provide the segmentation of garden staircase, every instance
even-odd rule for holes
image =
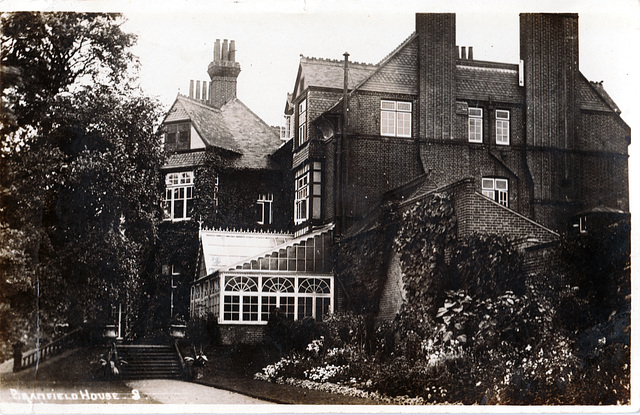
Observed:
[[[157,345],[138,344],[134,345],[117,345],[117,351],[120,359],[128,363],[122,366],[122,378],[130,380],[135,379],[174,379],[181,378],[184,372],[183,363],[178,351],[176,347],[172,345]]]

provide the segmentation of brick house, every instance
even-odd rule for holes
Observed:
[[[570,218],[578,212],[600,206],[628,213],[628,146],[630,142],[630,129],[620,116],[620,111],[600,83],[589,82],[578,70],[578,16],[574,14],[521,14],[520,19],[520,64],[510,64],[473,60],[473,48],[456,47],[454,14],[417,14],[415,32],[377,65],[301,58],[299,73],[291,100],[295,120],[292,168],[296,177],[313,164],[321,163],[324,182],[318,193],[311,189],[310,196],[314,206],[323,205],[322,215],[313,215],[303,222],[294,216],[294,223],[299,226],[331,222],[344,223],[343,231],[377,205],[384,193],[425,173],[436,186],[443,186],[468,177],[474,178],[481,193],[561,234],[571,229]],[[327,66],[334,67],[330,84],[326,80]],[[347,94],[340,98],[339,92],[347,78]],[[315,62],[322,69],[312,73]],[[343,68],[343,78],[338,77],[338,68]],[[329,95],[337,102],[328,104]]]
[[[171,290],[176,289],[176,314],[187,313],[188,301],[181,301],[183,296],[189,296],[188,287],[194,276],[190,262],[195,262],[196,249],[186,257],[175,254],[189,241],[198,238],[198,223],[222,229],[250,229],[264,232],[290,228],[291,217],[289,207],[290,194],[287,183],[288,157],[287,145],[279,137],[279,131],[268,125],[254,113],[236,96],[237,78],[240,72],[240,64],[235,61],[235,42],[215,40],[213,60],[208,67],[210,82],[191,81],[188,96],[179,94],[163,120],[162,127],[164,139],[165,163],[161,168],[165,178],[165,185],[163,202],[164,218],[161,228],[164,233],[167,254],[162,258],[163,274],[171,278]],[[201,174],[208,175],[205,189],[198,188],[198,173],[202,167],[210,167]],[[199,195],[207,200],[207,204],[198,211],[194,210]],[[177,233],[189,233],[182,238],[173,238]]]
[[[629,216],[628,151],[630,129],[601,84],[588,81],[579,71],[577,14],[520,14],[520,62],[512,64],[475,60],[472,48],[456,46],[455,14],[417,14],[415,32],[376,65],[339,60],[301,57],[293,92],[287,96],[281,135],[287,144],[264,153],[282,159],[274,173],[273,185],[288,189],[289,199],[272,213],[289,219],[289,227],[280,233],[237,233],[220,230],[201,230],[197,277],[191,288],[191,316],[213,313],[217,317],[227,342],[258,340],[271,311],[278,306],[294,319],[316,318],[345,306],[345,295],[331,262],[335,241],[363,232],[384,201],[393,198],[405,207],[438,192],[453,195],[460,238],[472,232],[501,233],[514,237],[529,256],[531,268],[544,259],[559,236],[574,231],[588,217],[597,217],[600,224]],[[396,260],[391,257],[378,317],[391,318],[402,301],[402,277]],[[229,260],[223,251],[239,239],[263,249],[244,250],[248,255]]]

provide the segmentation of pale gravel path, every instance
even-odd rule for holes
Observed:
[[[222,405],[237,404],[241,405],[254,404],[272,404],[272,402],[257,399],[236,393],[223,390],[208,386],[175,380],[151,379],[153,380],[145,380],[127,381],[126,385],[132,389],[136,389],[142,394],[150,397],[155,400],[164,404],[173,404],[182,405],[186,404],[205,405]]]

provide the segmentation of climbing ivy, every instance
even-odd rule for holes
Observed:
[[[432,198],[417,203],[403,213],[401,223],[394,246],[396,251],[400,258],[400,263],[404,276],[404,284],[407,295],[407,302],[411,304],[423,303],[427,305],[430,310],[439,302],[447,285],[448,268],[445,257],[455,241],[457,222],[450,195],[437,193]]]
[[[380,295],[387,275],[387,271],[394,238],[397,232],[398,221],[394,220],[396,209],[394,205],[389,205],[382,208],[381,213],[370,230],[364,231],[343,239],[337,244],[335,259],[335,264],[336,273],[346,293],[349,310],[350,309],[358,313],[366,314],[370,313],[374,314],[378,311]]]

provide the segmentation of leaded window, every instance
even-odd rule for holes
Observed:
[[[309,217],[309,165],[307,164],[296,173],[295,181],[294,222],[296,225],[305,222]]]

